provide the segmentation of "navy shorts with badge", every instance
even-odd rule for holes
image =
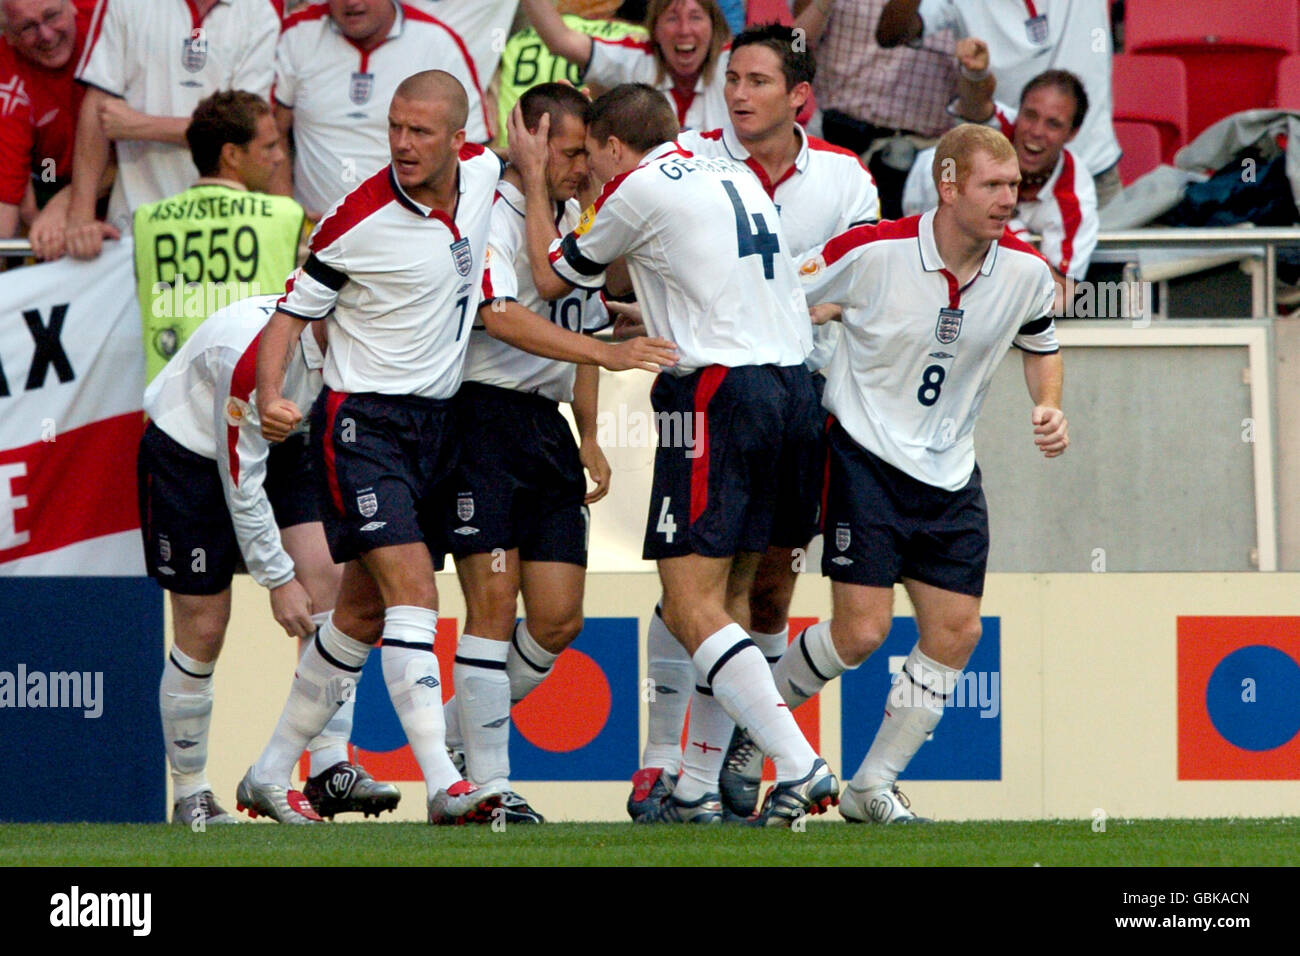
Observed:
[[[805,366],[710,366],[680,377],[660,373],[651,392],[659,443],[656,455],[643,558],[653,560],[696,554],[708,557],[729,557],[743,551],[765,552],[778,528],[777,515],[783,509],[796,508],[799,496],[782,477],[797,473],[797,462],[808,455],[818,436],[809,427],[817,400]]]
[[[809,406],[798,428],[798,440],[787,449],[786,456],[778,465],[778,503],[771,536],[771,545],[788,549],[803,548],[820,532],[821,492],[825,468],[826,446],[825,442],[827,411],[820,405],[826,382],[823,373],[810,371],[808,375],[816,401]]]
[[[225,497],[216,461],[186,449],[151,421],[142,437],[137,460],[138,498],[147,573],[167,590],[182,594],[213,595],[229,588],[234,572],[242,566],[242,556]],[[272,448],[263,485],[280,529],[320,520],[310,485],[310,462],[305,435],[295,435]]]
[[[476,382],[465,382],[453,402],[463,449],[449,490],[455,498],[447,502],[447,541],[455,557],[519,548],[521,560],[587,565],[588,511],[585,505],[586,483],[578,449],[569,425],[559,411],[557,403],[549,398]]]
[[[421,542],[427,543],[437,569],[441,569],[445,552],[439,509],[440,494],[455,465],[456,435],[450,400],[371,393],[336,392],[325,387],[313,405],[310,420],[311,449],[317,465],[314,483],[331,555],[336,562],[346,562],[378,547]]]
[[[952,493],[917,480],[859,446],[836,421],[829,430],[823,530],[822,573],[834,581],[886,588],[907,577],[942,589],[978,597],[982,596],[989,544],[988,518],[978,465],[965,487]]]

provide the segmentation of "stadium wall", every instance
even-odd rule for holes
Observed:
[[[1295,814],[1300,787],[1300,574],[991,574],[983,607],[985,632],[961,706],[952,708],[910,768],[904,786],[918,811],[942,819],[1145,817]],[[646,624],[659,592],[654,574],[590,574],[585,603],[589,626],[539,696],[517,708],[512,758],[517,786],[551,820],[620,820],[646,726],[643,647]],[[271,621],[261,589],[242,577],[236,584],[235,614],[218,674],[209,770],[218,795],[226,800],[263,745],[279,713],[292,673],[294,646]],[[908,650],[915,634],[907,599],[900,588],[891,640],[868,663],[797,712],[802,724],[831,764],[851,775],[876,727],[892,667]],[[408,751],[394,738],[383,683],[369,671],[359,691],[356,742],[371,746],[360,756],[376,774],[398,779],[405,798],[396,819],[421,819],[425,794]],[[440,656],[447,662],[463,608],[453,575],[441,575]],[[829,591],[819,576],[807,575],[798,587],[793,614],[804,621],[829,614]]]

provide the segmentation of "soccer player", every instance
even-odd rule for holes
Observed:
[[[488,117],[483,99],[480,77],[462,38],[443,22],[417,8],[390,0],[330,0],[307,5],[287,17],[275,49],[275,113],[281,136],[293,134],[294,156],[292,171],[286,166],[277,183],[292,190],[313,221],[389,161],[386,109],[399,82],[422,69],[440,68],[456,77],[470,98],[467,139],[475,144],[488,141]]]
[[[256,367],[263,434],[279,439],[302,418],[298,405],[280,392],[285,361],[304,324],[328,320],[331,346],[324,371],[325,387],[311,409],[313,459],[322,465],[314,478],[332,556],[345,564],[335,613],[302,654],[283,714],[266,749],[239,784],[238,803],[284,823],[312,823],[287,786],[296,756],[350,695],[376,637],[347,627],[382,617],[382,672],[392,701],[428,787],[428,819],[432,824],[484,820],[499,803],[501,790],[475,787],[460,777],[445,748],[439,667],[432,650],[438,616],[434,556],[442,557],[438,487],[452,472],[456,439],[449,401],[459,387],[468,335],[476,311],[491,333],[557,357],[621,368],[657,368],[656,360],[671,361],[670,343],[641,340],[613,347],[556,327],[513,302],[495,299],[484,266],[489,219],[502,164],[493,154],[465,142],[469,99],[457,79],[442,71],[423,71],[406,78],[394,93],[387,121],[392,162],[339,202],[313,231],[307,263],[295,277],[263,334]]]
[[[968,123],[948,132],[937,145],[932,170],[940,206],[918,217],[852,228],[811,253],[799,269],[810,300],[841,303],[844,333],[830,366],[824,402],[832,416],[822,572],[832,580],[833,618],[807,628],[773,669],[778,688],[791,708],[819,691],[827,681],[863,662],[886,638],[892,621],[893,585],[901,580],[915,609],[920,636],[888,694],[883,721],[866,756],[844,793],[840,813],[851,822],[897,823],[917,819],[896,787],[897,778],[937,724],[981,632],[979,611],[988,549],[987,513],[972,433],[993,375],[1010,345],[1021,348],[1035,444],[1050,459],[1068,447],[1068,426],[1060,407],[1064,372],[1052,318],[1054,283],[1045,259],[1009,232],[1020,174],[1016,151],[1000,132]]]
[[[717,130],[681,133],[677,143],[698,155],[728,157],[746,165],[777,206],[784,236],[793,250],[811,249],[855,224],[879,219],[879,200],[873,179],[856,155],[806,134],[795,119],[809,97],[817,65],[790,26],[770,25],[751,28],[734,38],[726,73],[725,94],[731,122]],[[731,744],[734,724],[713,698],[693,692],[694,684],[690,661],[655,611],[650,620],[647,670],[657,689],[649,704],[649,736],[628,806],[634,820],[652,812],[672,788],[680,765],[683,778],[676,800],[693,800],[711,792],[735,815],[747,818],[756,807],[763,755],[743,733]],[[824,451],[820,441],[825,418],[819,404],[808,408],[807,429],[811,454],[788,474],[769,549],[763,554],[750,599],[749,635],[771,664],[778,660],[788,646],[788,613],[803,551],[818,529]],[[806,362],[819,397],[826,379],[821,375],[838,339],[839,325],[823,324],[814,329],[814,350]],[[691,719],[684,759],[681,744],[682,724],[689,701]]]
[[[98,256],[104,238],[115,238],[130,228],[132,214],[139,205],[173,195],[187,188],[197,175],[183,139],[194,109],[201,100],[220,89],[241,89],[268,97],[273,77],[273,52],[281,15],[273,0],[154,0],[147,2],[100,0],[92,22],[91,43],[78,64],[77,78],[87,89],[79,113],[65,238],[69,254],[80,259]],[[117,171],[109,202],[107,223],[95,221],[96,197],[112,153],[116,155]]]
[[[159,695],[166,750],[173,780],[173,824],[237,822],[217,802],[205,774],[215,666],[231,614],[231,578],[240,557],[255,580],[269,591],[273,616],[288,634],[306,642],[327,618],[338,587],[339,568],[331,561],[314,499],[301,493],[310,472],[305,435],[298,434],[273,448],[261,434],[252,387],[258,336],[275,307],[276,295],[244,299],[212,315],[145,392],[144,408],[151,420],[142,438],[138,460],[140,512],[148,573],[170,594],[175,638],[163,671]],[[334,785],[327,811],[362,810],[367,813],[395,807],[400,795],[394,786],[376,783],[362,768],[348,763],[346,747],[351,727],[350,706],[310,744],[314,790]],[[285,392],[297,401],[310,402],[320,389],[325,341],[318,324],[301,334],[286,372]],[[336,774],[349,785],[337,788]]]
[[[535,356],[495,339],[476,326],[468,343],[464,381],[454,403],[463,444],[474,452],[462,455],[453,481],[448,538],[467,605],[464,632],[458,642],[454,677],[458,693],[446,706],[448,748],[463,751],[467,776],[476,786],[500,786],[506,822],[539,823],[544,820],[509,784],[510,708],[546,679],[559,655],[581,631],[589,519],[588,505],[608,493],[610,469],[596,440],[598,369]],[[495,295],[516,297],[520,304],[570,331],[596,331],[610,323],[598,295],[579,289],[549,304],[537,293],[529,265],[523,183],[518,171],[509,167],[498,187],[488,244],[489,275]],[[587,184],[586,97],[570,86],[552,82],[531,88],[520,100],[523,122],[534,132],[543,113],[550,117],[546,182],[555,223],[566,232],[577,227],[582,210],[574,196]],[[569,425],[557,410],[558,402],[570,402],[581,441],[575,446]],[[522,589],[526,617],[516,623],[517,600]],[[587,494],[584,466],[597,485]]]
[[[1000,130],[1015,146],[1022,179],[1012,231],[1019,234],[1035,233],[1042,236],[1041,249],[1062,289],[1066,278],[1084,279],[1100,226],[1093,178],[1071,147],[1088,113],[1088,100],[1082,84],[1074,74],[1060,70],[1048,70],[1031,79],[1022,92],[1019,110],[994,102],[989,87],[964,79],[965,72],[988,72],[988,47],[977,38],[966,38],[958,42],[957,55],[963,67],[963,78],[958,81],[957,113],[969,122],[986,123]],[[904,187],[903,205],[905,214],[913,215],[935,206],[938,198],[930,176],[934,150],[920,152]]]
[[[810,323],[773,203],[748,168],[733,159],[697,157],[674,142],[679,127],[667,102],[648,84],[625,84],[598,98],[589,115],[588,150],[593,171],[606,185],[575,229],[557,239],[545,179],[545,122],[535,136],[511,117],[511,157],[518,156],[527,196],[530,257],[538,290],[547,299],[567,295],[574,287],[601,288],[608,264],[624,256],[649,331],[670,336],[680,348],[680,364],[657,378],[651,396],[660,429],[643,557],[657,561],[663,590],[662,620],[691,655],[701,693],[712,694],[776,761],[778,781],[758,821],[783,826],[804,813],[819,812],[837,799],[838,784],[777,695],[764,657],[747,634],[748,596],[760,555],[770,542],[779,489],[775,479],[785,461],[808,451],[801,427],[816,397],[803,363],[812,348]],[[715,793],[659,805],[667,818],[720,823],[723,809]]]
[[[146,380],[150,382],[214,308],[250,295],[280,293],[295,265],[304,221],[303,207],[289,197],[265,194],[276,171],[287,159],[267,101],[246,91],[221,91],[200,102],[185,133],[192,158],[200,176],[190,188],[167,199],[141,205],[134,214],[134,258],[146,353]]]

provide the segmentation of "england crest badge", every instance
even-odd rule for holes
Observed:
[[[936,338],[941,344],[948,345],[955,341],[960,336],[964,310],[948,308],[940,308],[935,332]]]
[[[368,102],[372,94],[374,85],[374,74],[365,72],[352,72],[351,77],[349,95],[351,102],[357,105],[362,105]]]
[[[851,528],[846,525],[838,525],[835,531],[835,544],[838,551],[846,551],[850,545],[851,541]]]
[[[378,511],[377,496],[374,492],[358,495],[357,500],[357,505],[361,515],[368,518],[374,516]]]
[[[474,502],[472,493],[463,493],[458,496],[456,504],[456,513],[458,518],[462,521],[469,521],[473,516],[475,512]]]
[[[196,28],[191,35],[185,38],[182,44],[182,64],[185,70],[190,73],[196,73],[202,70],[206,64],[207,52],[207,40],[202,28]]]
[[[472,252],[468,238],[461,238],[451,244],[450,248],[457,273],[461,276],[469,276],[472,266]]]

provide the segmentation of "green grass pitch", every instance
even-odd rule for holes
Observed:
[[[748,830],[740,827],[636,826],[629,824],[548,824],[538,827],[510,826],[499,832],[488,827],[434,828],[417,824],[336,824],[305,828],[261,824],[211,828],[201,833],[164,825],[0,824],[0,866],[44,866],[478,866],[804,866],[808,865],[963,866],[1262,866],[1293,865],[1300,856],[1300,820],[1161,820],[1111,821],[1103,832],[1094,832],[1092,821],[970,822],[884,828],[813,822],[802,832]]]

